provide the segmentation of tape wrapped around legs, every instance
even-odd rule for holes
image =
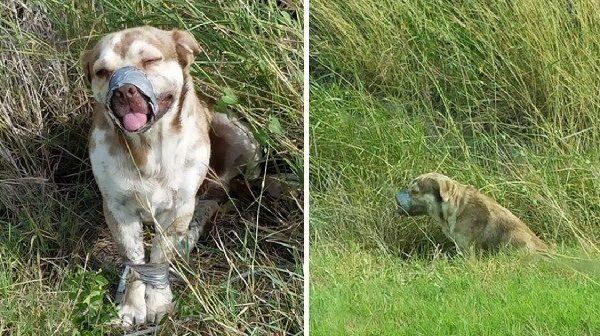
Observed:
[[[126,263],[120,278],[116,293],[115,302],[120,305],[121,302],[127,287],[128,278],[130,277],[141,280],[144,284],[153,286],[153,287],[162,289],[168,287],[170,282],[169,275],[169,264],[138,264]]]
[[[147,285],[151,285],[157,288],[166,288],[169,284],[169,264],[166,263],[162,264],[143,264],[129,265],[132,270],[139,274],[139,278]]]

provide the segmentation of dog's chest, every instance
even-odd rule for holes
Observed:
[[[169,178],[155,177],[150,177],[137,182],[132,178],[127,189],[122,189],[120,193],[120,201],[126,208],[140,216],[142,221],[154,221],[153,218],[166,211],[176,210],[178,205],[183,203],[183,200],[193,197],[196,191],[181,183],[181,180],[173,177]],[[194,185],[193,181],[190,185]]]
[[[140,215],[144,221],[148,221],[155,215],[166,210],[176,210],[177,205],[184,201],[194,197],[201,182],[205,177],[209,160],[210,146],[194,138],[162,139],[161,143],[152,143],[147,149],[140,163],[134,166],[132,156],[124,150],[114,151],[115,144],[110,141],[106,141],[101,131],[94,130],[91,135],[95,140],[95,148],[90,154],[94,175],[100,189],[106,201],[125,210],[130,213]]]

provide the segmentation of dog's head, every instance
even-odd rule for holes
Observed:
[[[396,195],[396,201],[401,214],[410,216],[429,215],[440,214],[442,211],[442,204],[452,198],[453,192],[457,182],[444,175],[436,173],[428,173],[419,176],[411,181],[406,188],[399,191]]]
[[[189,75],[189,68],[195,56],[200,50],[199,45],[190,33],[180,30],[166,31],[147,26],[123,30],[104,36],[93,49],[83,52],[81,62],[84,75],[91,88],[95,100],[106,107],[105,111],[115,124],[126,132],[137,133],[146,131],[160,118],[171,111],[185,92],[184,86]]]

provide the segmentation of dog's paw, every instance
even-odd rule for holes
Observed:
[[[129,327],[138,324],[146,323],[147,311],[145,296],[146,292],[146,285],[140,280],[135,280],[129,284],[122,303],[117,307],[120,323],[125,327]]]
[[[156,288],[150,285],[148,285],[146,289],[146,312],[147,310],[146,319],[147,322],[156,323],[160,322],[160,321],[164,315],[173,312],[174,308],[173,297],[170,286],[163,288]]]

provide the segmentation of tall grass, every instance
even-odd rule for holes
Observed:
[[[405,101],[410,112],[417,113],[428,108],[485,129],[506,126],[545,126],[554,125],[553,130],[558,136],[565,136],[596,125],[598,119],[599,53],[597,16],[600,10],[593,1],[461,1],[457,2],[408,0],[404,1],[361,2],[316,1],[311,15],[312,50],[319,53],[313,63],[313,73],[318,77],[330,71],[355,86],[376,94],[396,97]]]
[[[599,179],[600,78],[599,27],[595,22],[599,10],[592,1],[472,1],[456,2],[411,0],[403,1],[317,1],[311,5],[311,210],[312,233],[315,238],[360,241],[366,245],[397,253],[406,253],[446,241],[438,228],[428,219],[399,219],[396,212],[392,193],[421,172],[438,171],[475,186],[509,208],[552,245],[574,244],[593,249],[600,236]]]
[[[256,198],[233,200],[239,211],[217,217],[215,228],[199,243],[198,252],[186,263],[179,265],[186,279],[177,289],[180,312],[165,322],[160,334],[229,334],[252,333],[296,334],[302,332],[302,213],[300,185],[296,182],[302,174],[302,87],[301,50],[302,40],[301,11],[283,9],[274,2],[224,1],[199,3],[186,1],[70,1],[38,0],[26,3],[18,0],[7,0],[0,5],[0,307],[0,334],[7,330],[11,335],[48,334],[69,334],[77,331],[101,334],[111,329],[107,326],[78,325],[75,316],[83,314],[81,302],[97,287],[74,288],[71,284],[78,279],[97,279],[98,266],[102,263],[104,270],[99,275],[115,283],[119,265],[98,261],[100,252],[114,255],[101,213],[101,199],[92,177],[86,146],[91,114],[90,96],[82,78],[78,62],[81,51],[91,47],[103,34],[119,29],[147,24],[167,29],[188,29],[201,44],[203,51],[192,68],[196,89],[218,101],[225,95],[237,97],[238,103],[227,111],[248,121],[265,150],[265,167],[267,175],[292,176],[291,191],[277,199],[256,191]],[[110,295],[105,295],[100,310],[111,311]]]

